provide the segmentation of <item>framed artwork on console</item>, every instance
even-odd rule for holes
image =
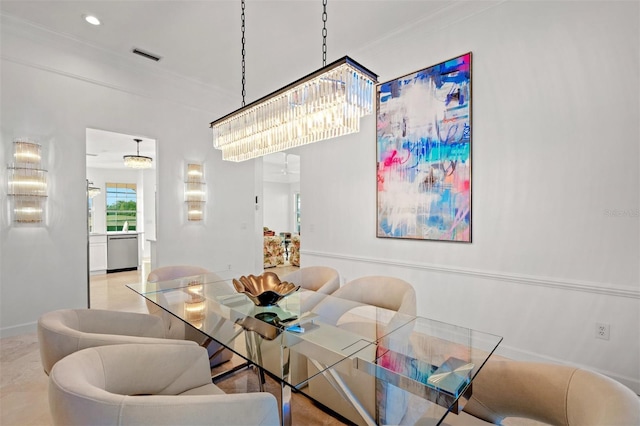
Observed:
[[[471,56],[470,52],[376,86],[377,188],[377,237],[460,242],[471,242]]]

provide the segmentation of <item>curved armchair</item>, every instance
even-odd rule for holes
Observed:
[[[76,352],[57,363],[54,367],[49,378],[49,403],[54,425],[122,425],[126,424],[149,425],[279,425],[279,419],[277,402],[274,396],[268,393],[226,394],[211,382],[210,369],[206,349],[193,345],[144,345],[131,344],[90,348]]]
[[[323,294],[331,294],[338,290],[340,286],[340,279],[339,272],[334,268],[323,266],[312,266],[308,267],[304,267],[283,276],[281,280],[301,286],[301,288]],[[312,309],[322,298],[322,296],[318,297],[311,293],[304,292],[300,294],[301,302],[301,312],[306,312]]]
[[[325,266],[310,266],[308,267],[304,267],[285,275],[281,279],[281,281],[288,281],[300,286],[305,289],[314,291],[326,294],[330,294],[336,291],[340,286],[340,280],[338,271],[333,268]]]
[[[184,265],[175,265],[157,268],[151,271],[147,277],[147,282],[153,283],[172,280],[185,277],[204,274],[210,272],[206,269],[198,266]],[[162,319],[165,325],[166,333],[168,337],[178,339],[184,339],[186,334],[185,323],[148,300],[144,299],[150,314],[158,316]]]
[[[416,298],[415,291],[411,284],[398,278],[383,276],[365,276],[348,282],[333,293],[333,297],[355,302],[371,305],[412,316],[416,316]],[[347,314],[352,305],[348,303],[341,305],[333,298],[328,301],[319,303],[312,311],[320,314],[325,318],[332,318],[336,324],[345,323],[348,318]]]
[[[176,339],[184,339],[193,341],[207,348],[211,358],[210,363],[212,367],[218,365],[231,359],[233,354],[228,350],[221,350],[221,346],[218,342],[213,341],[200,331],[193,327],[188,326],[185,322],[166,311],[148,300],[145,299],[149,313],[160,317],[164,321],[167,336]],[[210,273],[210,271],[202,267],[189,265],[174,265],[157,268],[151,271],[147,278],[147,282],[158,282],[171,280]]]
[[[318,376],[309,381],[308,390],[310,396],[337,412],[355,424],[367,424],[371,421],[377,420],[385,424],[399,424],[407,410],[408,398],[405,392],[382,382],[376,383],[376,378],[358,370],[340,378],[362,406],[357,409],[334,389],[334,385],[324,377]],[[414,317],[416,313],[416,298],[415,291],[411,284],[398,278],[383,276],[366,276],[348,282],[333,293],[331,299],[322,301],[313,308],[313,312],[320,314],[323,319],[328,319],[340,328],[354,331],[361,329],[360,325],[363,319],[350,313],[356,302],[374,306]],[[397,333],[393,338],[385,339],[384,345],[389,348],[408,344],[408,335],[405,339]],[[311,373],[318,371],[313,360],[309,360],[307,367]],[[380,335],[367,337],[372,340],[378,340]],[[376,419],[376,412],[380,413],[381,419]],[[384,333],[384,330],[376,330],[378,334]],[[375,346],[370,349],[375,352]]]
[[[474,380],[472,397],[464,408],[464,412],[457,416],[449,414],[445,419],[445,424],[453,425],[480,424],[500,424],[506,417],[520,417],[555,425],[571,426],[575,425],[586,426],[606,425],[610,426],[636,425],[640,424],[640,400],[634,392],[617,381],[592,371],[564,365],[506,360],[506,361],[488,361]]]
[[[70,354],[82,349],[98,346],[130,343],[171,344],[186,344],[193,345],[193,342],[165,339],[165,330],[162,320],[158,317],[152,315],[136,313],[91,309],[66,309],[45,313],[38,318],[37,330],[41,359],[45,372],[49,374],[53,366],[60,360]]]
[[[334,296],[376,306],[409,315],[416,315],[416,297],[414,288],[411,284],[403,280],[397,278],[385,276],[367,276],[355,279],[347,283],[339,290],[334,293]]]
[[[189,265],[174,265],[157,268],[150,272],[147,278],[147,282],[155,282],[171,280],[184,277],[205,274],[211,272],[205,268]]]

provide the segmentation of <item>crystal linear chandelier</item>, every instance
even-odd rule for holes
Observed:
[[[145,156],[139,156],[139,144],[143,139],[134,139],[137,144],[137,155],[127,155],[123,156],[125,166],[132,168],[140,169],[144,169],[152,167],[152,158]]]
[[[358,132],[360,127],[360,118],[373,112],[373,95],[377,76],[348,57],[345,57],[279,90],[211,123],[214,147],[222,150],[223,160],[234,161],[242,161],[306,144],[352,133]]]
[[[347,56],[340,59],[244,107],[244,34],[243,37],[243,107],[211,123],[214,147],[222,151],[223,160],[232,161],[242,161],[299,146],[360,131],[360,118],[373,112],[375,84],[378,76]],[[326,29],[323,29],[323,60],[326,60]],[[243,32],[244,30],[244,6],[243,8]],[[326,11],[322,17],[326,23]]]

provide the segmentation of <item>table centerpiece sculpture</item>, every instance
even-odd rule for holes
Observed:
[[[259,276],[249,275],[248,277],[242,276],[238,279],[233,279],[232,282],[237,292],[247,295],[256,306],[269,306],[276,305],[280,300],[298,290],[301,287],[285,281],[282,283],[276,273],[270,272],[265,272]]]

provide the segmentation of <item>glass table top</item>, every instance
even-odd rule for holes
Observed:
[[[353,404],[366,404],[358,393],[358,377],[374,378],[376,383],[373,394],[375,410],[361,409],[363,417],[371,416],[365,422],[382,423],[397,422],[394,412],[403,404],[389,403],[391,397],[396,401],[414,401],[404,407],[403,417],[412,425],[412,418],[422,424],[439,424],[449,412],[459,413],[471,393],[473,379],[501,342],[501,337],[425,318],[407,315],[377,307],[301,289],[289,295],[273,306],[257,306],[245,295],[235,290],[231,281],[243,275],[235,271],[227,270],[154,283],[135,283],[127,286],[151,302],[196,328],[249,362],[258,366],[283,382],[314,398],[312,389],[323,380],[331,380],[333,388],[343,387],[342,394],[347,399],[353,397]]]
[[[471,396],[473,380],[503,339],[498,336],[426,318],[416,317],[413,321],[406,323],[378,341],[375,352],[370,350],[362,350],[355,355],[351,368],[375,377],[386,386],[404,395],[404,399],[421,401],[411,405],[414,416],[418,416],[421,424],[440,424],[446,415],[450,412],[458,414]],[[379,415],[385,417],[385,404],[379,404]],[[433,404],[424,404],[425,400]]]
[[[404,315],[381,308],[300,289],[272,306],[256,306],[246,295],[236,292],[231,281],[241,275],[233,271],[223,271],[153,283],[134,283],[127,286],[164,310],[186,322],[248,361],[259,366],[294,387],[299,387],[311,378],[306,375],[289,375],[283,364],[290,362],[291,353],[299,355],[299,362],[305,362],[308,357],[318,359],[327,368],[352,356],[364,348],[375,344],[381,337],[414,320],[412,316]],[[339,321],[348,318],[352,325],[349,329],[339,326]],[[311,306],[310,301],[314,307],[308,310],[302,306]]]

